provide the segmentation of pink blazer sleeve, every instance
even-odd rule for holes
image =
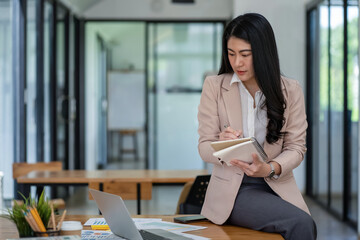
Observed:
[[[306,130],[308,125],[306,119],[304,96],[302,89],[298,82],[294,80],[292,80],[289,85],[286,89],[287,108],[285,117],[286,119],[286,124],[281,131],[285,131],[286,133],[283,139],[281,153],[272,160],[280,164],[282,169],[281,176],[285,176],[298,166],[299,166],[303,159],[306,151]]]
[[[222,165],[217,158],[212,155],[214,151],[211,146],[210,143],[219,139],[220,127],[220,123],[218,111],[218,103],[220,92],[220,85],[221,81],[214,80],[215,76],[211,76],[206,78],[204,82],[201,96],[200,103],[198,109],[198,115],[199,129],[198,127],[199,139],[198,149],[201,157],[205,162]]]

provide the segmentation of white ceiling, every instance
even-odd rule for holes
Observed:
[[[133,35],[133,32],[144,32],[145,35],[145,23],[139,22],[89,22],[88,28],[89,27],[93,29],[109,44],[113,45],[117,45],[121,44],[122,39],[127,37],[129,35]]]
[[[171,0],[61,0],[64,4],[80,17],[87,19],[110,20],[116,20],[113,22],[92,22],[91,25],[109,44],[116,45],[128,34],[134,31],[135,32],[144,27],[142,22],[114,22],[118,19],[140,20],[173,19],[183,20],[192,19],[204,19],[208,20],[225,19],[230,19],[234,0],[195,0],[195,4],[173,4]]]
[[[84,12],[85,12],[89,9],[98,4],[101,4],[102,0],[61,0],[64,4],[70,8],[77,14],[81,16],[82,16]]]
[[[116,19],[153,20],[160,19],[171,20],[169,19],[184,20],[191,19],[222,20],[231,19],[233,6],[233,0],[197,0],[192,4],[176,4],[169,0],[61,0],[62,2],[78,15],[86,19]]]

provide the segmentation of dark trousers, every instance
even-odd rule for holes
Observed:
[[[240,188],[231,214],[227,222],[229,224],[272,233],[279,233],[287,240],[311,240],[316,239],[317,234],[316,225],[312,217],[302,210],[282,199],[264,182],[264,184],[243,184]]]

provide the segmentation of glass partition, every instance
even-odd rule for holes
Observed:
[[[197,109],[205,76],[209,74],[216,74],[220,63],[221,47],[221,37],[223,29],[223,23],[215,22],[204,22],[200,23],[186,22],[169,23],[163,22],[100,22],[92,21],[86,23],[86,85],[87,99],[86,134],[93,137],[86,137],[86,163],[88,169],[100,167],[106,168],[169,169],[199,169],[204,168],[204,164],[200,158],[197,149],[198,136],[197,131]],[[104,127],[108,128],[104,137]],[[106,146],[107,156],[103,150]]]
[[[53,30],[53,24],[52,17],[54,13],[53,10],[53,6],[50,2],[46,1],[44,3],[44,11],[43,28],[44,30],[43,35],[44,39],[43,44],[44,44],[43,49],[43,68],[44,84],[43,88],[44,97],[43,95],[44,103],[44,117],[43,121],[44,125],[44,143],[42,147],[44,148],[44,162],[52,161],[51,156],[51,141],[50,116],[52,104],[51,103],[51,90],[50,85],[51,87],[50,81],[52,81],[50,73],[51,65],[51,54],[52,50],[51,47],[53,47],[51,43],[52,39],[51,38],[51,33]]]
[[[4,172],[3,188],[4,198],[13,198],[13,181],[11,173],[12,169],[14,147],[13,142],[13,127],[14,129],[13,120],[13,94],[12,67],[12,14],[11,0],[0,0],[0,110],[0,154],[1,158],[0,171]]]
[[[146,97],[145,86],[146,82],[145,69],[145,29],[146,23],[141,21],[127,22],[102,22],[92,21],[86,23],[86,33],[85,37],[86,45],[85,56],[86,62],[85,66],[86,70],[86,134],[93,137],[87,137],[86,148],[86,164],[89,169],[97,168],[114,169],[146,169],[146,131],[145,127],[146,117]]]
[[[343,208],[344,180],[344,117],[344,50],[344,23],[343,6],[330,6],[330,44],[329,48],[330,54],[330,83],[328,87],[330,92],[329,99],[330,113],[329,117],[330,121],[330,127],[329,131],[330,137],[330,184],[330,208],[342,215]]]
[[[318,166],[319,174],[316,174],[317,180],[317,195],[320,201],[327,204],[328,198],[327,194],[330,187],[328,183],[329,172],[329,164],[328,160],[329,156],[329,146],[328,141],[320,141],[320,139],[329,139],[329,70],[329,56],[328,52],[329,44],[329,14],[327,6],[320,6],[319,11],[320,24],[319,33],[319,42],[313,44],[318,44],[318,54],[315,46],[314,50],[314,54],[317,54],[319,63],[318,62],[319,71],[313,71],[317,73],[314,79],[318,76],[319,81],[314,90],[313,101],[316,101],[314,112],[313,139],[314,143],[318,144],[318,147],[312,149],[314,154],[312,158],[317,160],[313,162]],[[313,19],[315,25],[317,19]]]
[[[359,143],[359,42],[358,38],[359,34],[359,23],[358,19],[359,15],[359,10],[358,6],[348,6],[347,17],[347,29],[348,35],[347,44],[348,48],[347,57],[347,72],[348,80],[347,84],[348,92],[348,103],[347,110],[349,114],[348,122],[349,126],[348,130],[351,144],[349,144],[350,148],[350,167],[351,175],[349,191],[350,198],[348,202],[349,210],[346,214],[351,221],[358,222],[358,180],[359,158],[359,153],[358,149]]]
[[[28,163],[36,163],[36,118],[35,111],[36,89],[36,56],[37,58],[36,43],[36,0],[27,0],[27,37],[26,42],[27,58],[26,62],[27,68],[26,67],[27,72],[26,77],[27,100],[26,121],[26,142],[27,150],[26,154]]]
[[[148,68],[148,89],[149,127],[151,131],[149,135],[149,146],[153,154],[150,158],[150,168],[163,169],[200,169],[205,167],[199,156],[197,148],[198,137],[197,130],[197,114],[203,81],[207,74],[216,74],[220,61],[221,37],[223,25],[219,23],[150,23],[148,27],[149,31],[148,51],[149,55]]]
[[[66,127],[66,123],[69,119],[67,105],[69,101],[67,94],[66,71],[65,67],[67,63],[65,56],[66,56],[65,46],[66,36],[65,30],[66,13],[66,9],[58,5],[56,9],[56,74],[56,115],[55,119],[56,123],[56,156],[58,161],[62,161],[66,166],[67,162],[67,153],[66,134],[67,134]]]
[[[307,107],[309,123],[309,151],[308,160],[312,167],[312,172],[308,172],[307,180],[312,182],[306,185],[312,189],[306,189],[308,193],[335,215],[355,227],[358,220],[358,190],[359,156],[358,152],[359,146],[359,63],[358,59],[359,53],[359,43],[358,1],[351,1],[320,1],[315,6],[308,9],[308,48],[307,57],[308,61],[307,98]]]

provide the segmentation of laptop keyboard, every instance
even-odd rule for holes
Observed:
[[[143,230],[139,230],[140,233],[143,239],[144,240],[170,240],[169,238],[163,237],[147,231]]]

